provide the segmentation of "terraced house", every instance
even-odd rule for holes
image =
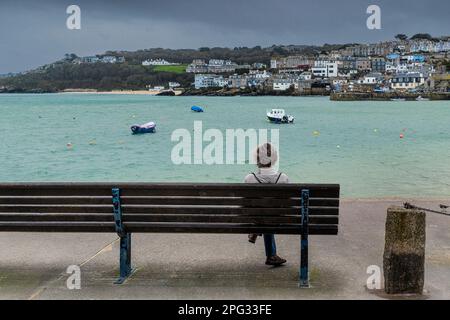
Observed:
[[[410,72],[412,73],[399,73],[394,76],[391,80],[391,88],[397,90],[403,91],[416,89],[417,88],[425,83],[425,78],[423,74],[414,72]]]

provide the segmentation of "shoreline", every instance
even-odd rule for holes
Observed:
[[[365,93],[359,92],[335,92],[330,95],[330,101],[390,101],[398,99],[402,99],[406,101],[420,101],[420,98],[427,99],[423,101],[443,101],[450,100],[450,93],[430,92],[432,93],[417,93],[399,92],[379,93],[369,92]]]
[[[88,89],[86,90],[66,90],[58,92],[55,92],[55,94],[98,94],[119,95],[147,95],[156,96],[161,93],[160,91],[150,90],[121,90],[103,91],[99,91],[94,89],[92,90]],[[181,95],[181,91],[177,90],[174,91],[175,95],[176,96]]]
[[[22,95],[40,95],[44,94],[53,95],[61,95],[82,94],[89,95],[87,94],[98,95],[139,95],[156,96],[163,97],[161,96],[178,97],[180,96],[185,97],[297,97],[301,98],[306,97],[317,97],[319,98],[330,97],[330,95],[314,95],[284,94],[259,94],[255,95],[245,94],[235,94],[231,95],[213,94],[185,94],[178,91],[175,92],[175,95],[171,95],[161,94],[146,90],[142,90],[104,91],[96,91],[83,90],[79,91],[72,91],[50,92],[39,92],[41,93],[33,92],[0,92],[0,96],[3,95]]]
[[[203,93],[187,91],[175,90],[168,94],[169,91],[142,90],[124,90],[98,91],[94,89],[77,89],[75,90],[67,90],[56,92],[0,92],[0,96],[9,94],[13,95],[28,94],[35,94],[39,95],[44,94],[67,95],[75,94],[110,95],[131,95],[154,96],[168,96],[173,97],[177,96],[190,97],[301,97],[320,97],[318,98],[328,97],[330,101],[339,102],[374,101],[390,101],[398,99],[402,99],[407,102],[418,102],[417,98],[421,97],[430,102],[437,101],[450,101],[450,93],[412,94],[393,93],[387,94],[365,93],[341,93],[319,94],[305,94],[293,93],[289,94],[281,92],[267,93],[261,94],[257,93],[237,92],[203,92]]]

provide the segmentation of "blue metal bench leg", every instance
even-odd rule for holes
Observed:
[[[310,287],[309,282],[309,277],[308,256],[308,236],[306,235],[302,235],[301,238],[301,251],[300,272],[300,287],[303,288],[308,288]]]
[[[123,283],[131,274],[133,270],[132,271],[131,262],[131,233],[127,233],[125,236],[120,238],[120,275],[119,279],[114,283],[117,284],[123,284]]]
[[[301,245],[300,260],[300,281],[299,286],[302,288],[310,288],[309,279],[309,274],[308,251],[308,246],[309,224],[309,190],[302,190],[302,206],[301,210],[302,220],[302,227],[301,240],[300,247]]]
[[[123,284],[126,279],[130,276],[133,271],[131,265],[131,233],[126,232],[122,217],[121,193],[119,188],[112,188],[112,195],[113,209],[115,224],[116,231],[120,238],[120,275],[119,279],[114,284]]]

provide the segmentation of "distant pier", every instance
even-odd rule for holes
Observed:
[[[393,92],[385,93],[363,92],[335,92],[330,95],[330,100],[335,101],[389,101],[393,99],[404,99],[407,101],[415,101],[421,97],[424,99],[428,99],[433,101],[442,100],[450,100],[450,93],[409,93]]]

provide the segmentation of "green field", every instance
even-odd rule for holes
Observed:
[[[186,69],[188,65],[184,64],[180,65],[176,65],[160,66],[156,66],[152,69],[156,72],[168,72],[181,74],[186,72]]]

